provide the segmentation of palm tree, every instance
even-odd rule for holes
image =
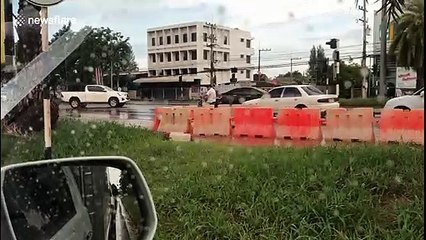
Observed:
[[[416,88],[418,89],[424,86],[423,71],[424,57],[424,39],[423,41],[424,34],[423,30],[424,24],[424,0],[409,0],[407,3],[403,14],[397,19],[398,25],[395,38],[390,47],[390,53],[395,55],[399,66],[404,67],[413,67],[417,73],[417,81]]]
[[[407,0],[384,0],[382,5],[380,9],[377,11],[380,11],[384,9],[386,9],[386,13],[388,17],[388,24],[390,21],[392,16],[393,19],[397,19],[402,12],[403,14],[403,9],[405,5],[406,1]],[[361,0],[355,0],[355,5],[358,6]],[[380,1],[378,0],[374,1],[376,2]],[[368,3],[368,0],[365,1]]]

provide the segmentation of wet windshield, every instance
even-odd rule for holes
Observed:
[[[424,99],[422,94],[424,85],[424,0],[109,0],[1,0],[1,160],[3,185],[2,228],[15,239],[126,239],[184,239],[418,239],[424,235],[424,172]],[[103,165],[76,164],[96,156],[123,156],[132,159],[121,167]],[[64,158],[76,160],[72,165],[42,169],[39,160]],[[23,169],[22,162],[35,164]],[[118,164],[119,160],[101,162]]]

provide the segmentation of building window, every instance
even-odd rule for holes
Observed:
[[[191,59],[193,60],[197,60],[197,51],[195,50],[191,50]]]
[[[166,53],[168,63],[169,62],[171,62],[171,54],[169,51],[168,53]]]
[[[149,72],[150,76],[156,76],[156,71],[154,70],[150,70]]]
[[[186,51],[181,52],[183,53],[183,60],[186,61],[188,60],[188,52]]]
[[[151,58],[153,63],[157,62],[156,61],[156,55],[155,54],[151,54]]]
[[[241,70],[240,73],[243,74],[244,74],[244,70]]]
[[[188,42],[188,37],[186,33],[184,33],[183,36],[183,41],[184,43]]]
[[[251,48],[251,40],[247,39],[246,43],[246,47],[249,48]]]
[[[197,68],[190,68],[189,71],[190,74],[197,74]]]
[[[175,61],[179,61],[179,52],[174,52],[174,57]]]
[[[251,57],[252,56],[248,55],[246,57],[246,63],[251,63]]]
[[[203,41],[206,42],[207,42],[208,38],[208,34],[207,33],[203,33]]]
[[[159,37],[159,45],[163,45],[163,37]]]
[[[152,46],[155,46],[155,38],[152,38]]]
[[[208,60],[208,56],[209,52],[208,50],[204,50],[203,53],[203,58],[204,60]]]
[[[163,54],[161,54],[163,53],[159,54],[160,62],[163,62],[164,60]]]
[[[179,42],[179,35],[175,35],[175,43],[178,44]]]
[[[242,39],[239,41],[244,42],[244,38],[240,38]]]
[[[183,75],[188,74],[188,69],[184,68],[185,69],[181,69],[181,71]]]
[[[228,43],[228,37],[226,35],[224,38],[224,44],[227,45]]]
[[[173,75],[179,75],[179,69],[173,69],[172,71]]]
[[[167,36],[167,44],[171,44],[171,36]]]
[[[196,42],[197,38],[197,36],[196,32],[192,33],[191,34],[191,40],[192,42]]]
[[[251,79],[251,71],[250,70],[246,70],[246,77],[247,79]]]
[[[244,55],[240,55],[240,58],[244,58]]]
[[[229,53],[224,53],[224,62],[227,62],[229,57]]]

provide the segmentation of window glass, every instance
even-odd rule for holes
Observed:
[[[91,92],[105,92],[105,89],[103,87],[95,86],[87,86],[88,91]]]
[[[283,90],[283,88],[276,88],[278,89],[274,89],[269,92],[269,93],[272,99],[273,98],[280,98]]]
[[[8,171],[5,176],[4,185],[5,200],[15,234],[18,240],[25,239],[35,239],[33,240],[49,239],[59,231],[77,213],[72,198],[67,179],[62,168],[54,166],[52,171],[46,171],[45,167],[42,168],[31,166]]]
[[[286,87],[284,91],[283,97],[298,97],[302,96],[300,92],[297,88],[293,87]]]
[[[323,95],[324,93],[320,90],[312,86],[307,86],[305,87],[300,87],[309,95]]]

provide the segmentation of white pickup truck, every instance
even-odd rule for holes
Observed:
[[[65,91],[61,92],[61,100],[70,104],[72,108],[86,107],[90,103],[94,103],[98,104],[103,103],[108,103],[112,107],[121,107],[125,105],[129,100],[128,94],[126,92],[122,92],[116,91],[106,86],[98,85],[88,85],[84,87],[84,91]]]

